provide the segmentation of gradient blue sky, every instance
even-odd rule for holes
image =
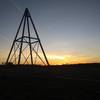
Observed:
[[[100,62],[100,0],[0,0],[0,62],[5,61],[6,58],[17,30],[20,21],[23,13],[26,7],[29,8],[30,12],[35,24],[38,31],[45,50],[48,56],[49,55],[56,56],[55,59],[58,57],[59,61],[60,56],[64,56],[65,58],[62,62],[62,63],[75,62]]]

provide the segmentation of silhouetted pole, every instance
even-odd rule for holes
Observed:
[[[34,24],[32,19],[30,15],[30,19],[31,21],[35,32],[38,40],[39,42],[43,53],[47,63],[49,65],[48,59],[47,58],[42,45],[38,34]],[[28,10],[28,9],[27,8],[27,10]]]
[[[29,41],[30,49],[31,61],[32,65],[33,63],[33,59],[32,50],[31,43],[30,34],[29,23],[28,16],[27,18],[27,23],[28,29]]]
[[[24,19],[23,31],[22,34],[21,43],[19,55],[18,64],[20,64],[20,62],[22,51],[23,40],[24,36],[25,26],[26,20],[26,16],[24,15],[25,18]]]
[[[16,41],[16,39],[17,37],[21,26],[24,18],[24,14],[22,18],[18,29],[14,40],[9,53],[6,61],[6,63],[7,65],[9,61],[8,61],[10,58],[11,53],[13,48]]]

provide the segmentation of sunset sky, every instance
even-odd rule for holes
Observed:
[[[78,63],[87,63],[100,62],[100,0],[0,0],[0,63],[5,62],[6,59],[8,55],[10,49],[18,27],[22,16],[24,12],[25,8],[29,8],[29,10],[33,19],[38,32],[42,43],[50,64],[57,64]]]

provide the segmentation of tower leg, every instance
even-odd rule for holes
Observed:
[[[24,14],[22,18],[18,29],[14,40],[11,48],[9,54],[7,58],[6,63],[7,65],[9,62],[10,56],[13,49],[15,43],[20,29],[24,18]]]
[[[24,15],[25,20],[24,18],[24,22],[22,35],[21,43],[19,55],[18,64],[20,64],[21,57],[22,49],[23,41],[25,28],[26,18]]]
[[[38,40],[41,48],[46,61],[46,62],[49,67],[49,63],[45,53],[43,48],[39,37],[36,29],[32,19],[30,15],[30,19],[32,23],[32,25],[33,27]]]
[[[30,34],[29,21],[27,16],[27,23],[28,29],[29,41],[30,51],[31,59],[31,63],[33,66],[33,59],[32,50],[31,43]]]

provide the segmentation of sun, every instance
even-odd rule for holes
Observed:
[[[68,55],[67,56],[63,55],[52,54],[48,55],[47,56],[47,57],[49,61],[50,64],[53,65],[59,65],[67,63],[65,62],[70,60],[68,59],[71,59],[71,57],[72,56]]]

